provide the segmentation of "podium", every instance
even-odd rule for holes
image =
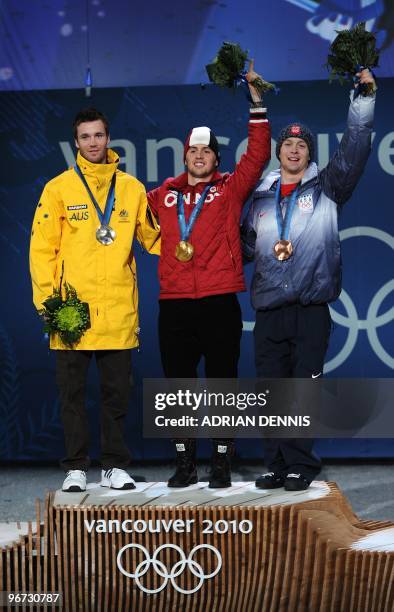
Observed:
[[[306,491],[287,492],[283,489],[257,490],[252,482],[236,482],[232,488],[212,490],[203,481],[185,489],[168,489],[164,482],[139,483],[134,491],[116,491],[92,485],[84,493],[49,493],[43,505],[38,501],[35,524],[30,523],[18,540],[6,543],[0,540],[0,591],[61,592],[65,611],[190,611],[293,612],[297,611],[322,612],[394,612],[394,524],[390,522],[359,520],[335,483],[314,481]]]

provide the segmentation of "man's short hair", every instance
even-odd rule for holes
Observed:
[[[80,110],[75,117],[73,124],[73,130],[74,138],[77,139],[77,128],[81,123],[86,122],[90,122],[100,120],[103,122],[105,129],[107,137],[109,133],[109,125],[108,120],[105,115],[93,107],[90,107]]]

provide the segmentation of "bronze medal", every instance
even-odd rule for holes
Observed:
[[[283,261],[289,259],[293,253],[293,249],[291,241],[285,240],[278,240],[275,244],[273,248],[276,257],[279,261]]]
[[[177,244],[175,252],[175,255],[178,260],[182,262],[187,262],[191,260],[193,256],[194,250],[194,249],[193,245],[186,241],[182,240]]]

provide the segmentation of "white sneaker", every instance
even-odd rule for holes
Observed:
[[[81,492],[86,490],[86,472],[81,470],[70,470],[66,473],[66,477],[63,483],[62,487],[62,491],[67,492]]]
[[[106,470],[102,470],[101,477],[101,486],[116,489],[126,490],[127,489],[135,489],[135,483],[134,481],[125,470],[117,468],[113,468]]]

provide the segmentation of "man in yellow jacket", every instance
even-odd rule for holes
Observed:
[[[56,377],[60,394],[62,418],[65,436],[66,457],[60,463],[67,473],[63,485],[63,491],[82,491],[86,489],[86,472],[89,466],[88,448],[89,436],[85,402],[86,381],[89,364],[94,354],[99,372],[102,407],[101,414],[101,439],[102,485],[118,489],[131,489],[136,486],[125,470],[131,460],[124,438],[122,424],[127,411],[130,392],[131,364],[131,349],[138,346],[138,296],[135,261],[132,244],[134,236],[151,253],[160,254],[159,230],[149,210],[144,186],[135,178],[117,169],[119,158],[109,147],[109,129],[107,117],[92,107],[77,114],[73,126],[76,146],[78,150],[76,165],[53,179],[46,184],[34,217],[30,249],[30,265],[33,288],[33,301],[38,311],[42,311],[45,300],[57,289],[67,283],[76,289],[79,299],[89,305],[90,327],[72,348],[63,344],[58,334],[51,334],[50,347],[56,351]]]

